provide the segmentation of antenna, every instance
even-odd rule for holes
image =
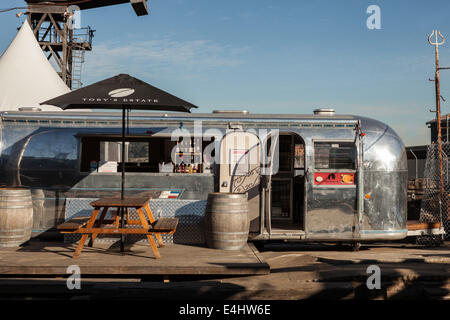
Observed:
[[[439,30],[433,30],[428,39],[429,44],[435,46],[435,83],[436,115],[438,143],[439,158],[440,186],[440,196],[439,201],[441,206],[442,202],[444,190],[443,175],[442,143],[441,120],[440,98],[441,99],[440,89],[439,74],[440,69],[450,69],[450,68],[439,68],[439,52],[438,47],[445,43],[445,37],[441,34]],[[434,42],[430,39],[434,36]],[[442,39],[438,41],[438,35]]]

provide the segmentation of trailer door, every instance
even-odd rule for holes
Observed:
[[[220,192],[243,193],[247,193],[248,197],[250,232],[255,233],[259,233],[260,229],[260,178],[261,174],[260,163],[260,140],[255,134],[241,130],[228,133],[223,137],[220,147],[220,184],[219,188]]]
[[[358,156],[357,158],[358,149],[355,140],[313,140],[313,160],[307,175],[308,181],[308,189],[306,223],[306,227],[307,237],[311,239],[324,240],[348,240],[353,239],[358,217],[358,195],[357,184],[358,178],[357,174]]]

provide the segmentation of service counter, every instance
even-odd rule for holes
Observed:
[[[214,192],[214,175],[210,173],[143,173],[127,172],[125,186],[127,192],[134,192],[143,191],[147,189],[174,189],[183,190],[181,199],[189,200],[193,199],[198,200],[206,200],[209,192]],[[110,173],[92,172],[84,175],[75,186],[70,189],[74,192],[77,191],[101,191],[111,190],[120,191],[121,183],[121,173]]]

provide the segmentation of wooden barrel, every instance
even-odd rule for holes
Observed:
[[[249,231],[248,210],[248,205],[247,194],[225,193],[209,193],[205,215],[205,236],[207,244],[210,248],[229,250],[238,250],[243,248],[247,243]]]
[[[33,221],[32,232],[31,237],[33,238],[38,236],[45,231],[51,227],[47,228],[47,221],[45,221],[45,195],[43,189],[32,189],[31,194],[33,206]]]
[[[0,188],[0,247],[14,247],[19,246],[30,239],[33,222],[33,204],[30,190],[25,188]]]

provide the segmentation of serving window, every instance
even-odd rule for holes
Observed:
[[[125,163],[125,171],[130,172],[160,172],[199,173],[203,172],[202,161],[202,153],[208,142],[197,141],[194,145],[194,138],[189,141],[172,141],[170,137],[127,137],[125,144],[125,158],[122,162],[122,146],[121,137],[111,136],[85,136],[81,138],[81,151],[80,172],[87,172],[95,171],[104,172],[120,172],[122,169],[122,163]],[[172,156],[174,153],[175,163],[172,163]]]
[[[355,170],[356,166],[356,148],[354,142],[314,142],[314,163],[315,169],[342,169]]]
[[[139,141],[135,141],[133,142],[129,142],[127,147],[128,151],[127,155],[128,157],[127,162],[138,163],[146,163],[150,161],[149,150],[149,148],[150,142],[144,141],[143,142]]]

